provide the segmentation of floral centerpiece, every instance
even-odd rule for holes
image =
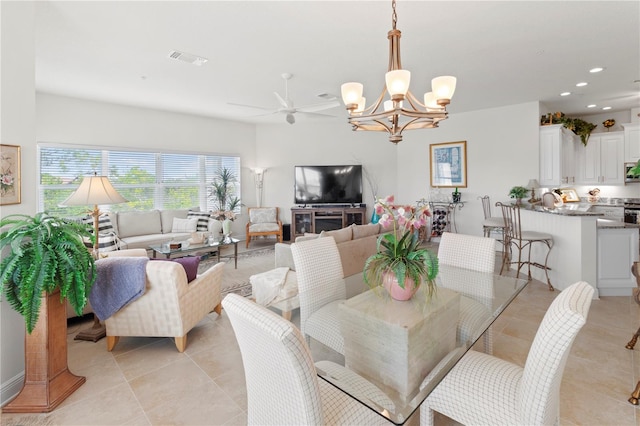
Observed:
[[[616,122],[615,119],[608,119],[602,122],[603,126],[609,131],[610,128],[614,126]]]
[[[377,253],[368,258],[364,267],[364,281],[372,288],[385,286],[393,298],[399,300],[408,300],[413,296],[421,284],[427,285],[429,298],[434,293],[436,286],[434,281],[438,271],[438,261],[437,256],[426,249],[420,247],[418,232],[420,228],[426,226],[431,215],[428,206],[394,205],[394,196],[389,196],[383,199],[378,199],[375,205],[376,213],[380,216],[379,223],[385,229],[393,228],[391,232],[381,235],[377,242]],[[397,288],[393,287],[397,281]]]

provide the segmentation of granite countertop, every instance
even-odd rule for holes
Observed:
[[[523,210],[526,210],[544,213],[568,216],[578,216],[599,217],[604,216],[604,213],[594,212],[588,211],[592,205],[590,204],[577,203],[573,204],[566,204],[560,207],[553,209],[548,209],[540,205],[527,205],[522,207]]]

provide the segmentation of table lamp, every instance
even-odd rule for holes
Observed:
[[[527,188],[531,189],[531,198],[527,202],[531,204],[536,203],[540,201],[540,199],[535,197],[535,189],[540,187],[540,185],[537,179],[530,179],[527,185]]]
[[[93,217],[94,225],[94,233],[95,239],[93,247],[93,255],[96,260],[99,256],[99,217],[101,213],[99,209],[98,205],[108,205],[127,202],[115,189],[106,176],[99,176],[94,172],[94,176],[89,176],[84,178],[77,190],[60,204],[64,206],[93,205],[93,210],[89,213]],[[87,340],[95,342],[107,335],[105,328],[94,314],[94,323],[91,328],[78,333],[75,338],[77,340]]]

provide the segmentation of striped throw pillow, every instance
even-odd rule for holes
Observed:
[[[208,232],[208,226],[209,222],[210,214],[209,212],[201,212],[189,211],[186,217],[190,219],[193,218],[198,218],[197,222],[196,231]]]

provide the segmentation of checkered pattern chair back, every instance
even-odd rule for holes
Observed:
[[[315,369],[310,353],[300,332],[293,324],[243,297],[235,294],[228,294],[222,303],[232,325],[241,350],[247,387],[248,409],[248,425],[270,425],[323,424],[323,415]]]
[[[528,355],[517,399],[519,416],[521,424],[551,424],[557,422],[559,410],[559,393],[562,376],[571,347],[579,331],[586,322],[594,291],[593,287],[585,282],[577,282],[560,293],[549,307],[538,329]]]
[[[306,333],[306,323],[309,317],[320,308],[333,301],[346,299],[346,291],[340,254],[335,241],[333,237],[324,237],[292,244],[291,248],[297,275],[300,306],[300,321],[302,333]]]
[[[494,272],[495,266],[495,239],[491,238],[446,232],[442,234],[438,250],[438,255],[439,263],[447,265],[465,268],[481,272]]]

